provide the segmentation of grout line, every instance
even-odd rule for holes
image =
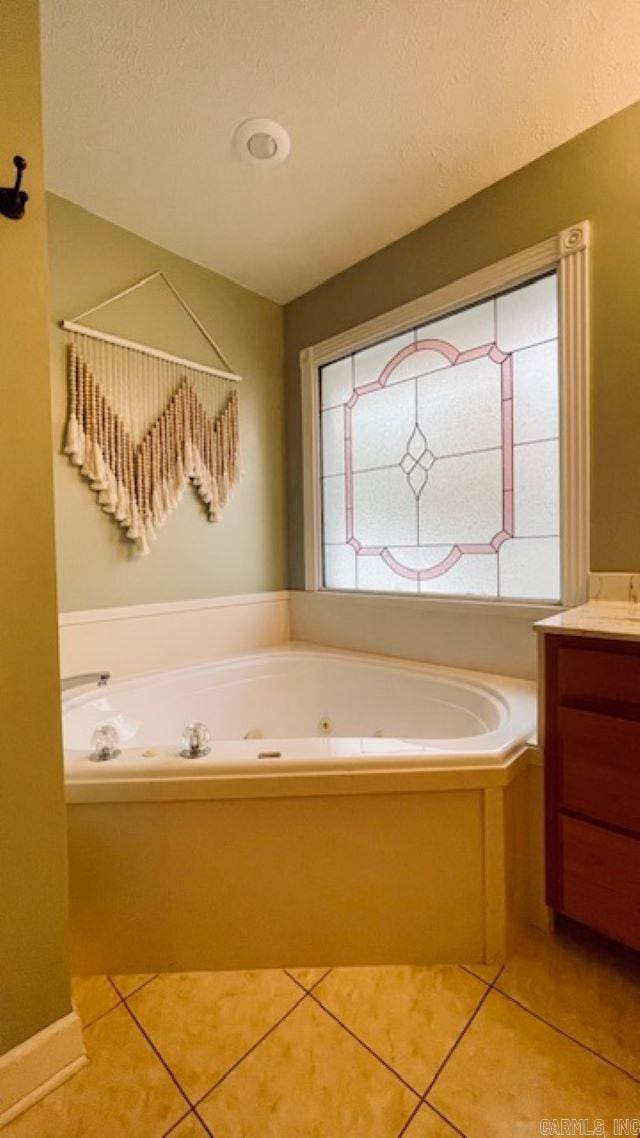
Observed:
[[[206,1135],[210,1138],[215,1138],[212,1132],[198,1112],[194,1109],[190,1109],[187,1113],[180,1118],[172,1125],[170,1129],[163,1134],[162,1138],[170,1138],[181,1124],[191,1117],[195,1117],[200,1123]]]
[[[453,1122],[431,1103],[427,1103],[425,1099],[421,1099],[409,1116],[398,1134],[397,1138],[402,1138],[408,1130],[411,1124],[421,1109],[423,1108],[435,1114],[446,1123],[451,1130],[462,1138],[467,1138],[464,1134]]]
[[[122,997],[118,994],[118,998],[117,1002],[97,1015],[92,1019],[86,1023],[82,1021],[80,1014],[74,1006],[74,1010],[81,1020],[81,1024],[83,1032],[91,1027],[117,1008],[120,1004],[124,1002]]]
[[[106,978],[108,982],[114,990],[118,997],[120,1001],[124,1001],[125,997],[122,995],[112,979],[111,976],[107,976]]]
[[[184,1090],[166,1061],[128,1004],[126,1000],[123,1000],[123,1004],[126,1010],[153,1051],[166,1070],[175,1085],[191,1110],[194,1105]]]
[[[206,1135],[210,1138],[215,1138],[213,1131],[209,1127],[197,1109],[194,1108],[193,1115],[197,1118],[204,1130]]]
[[[310,989],[306,988],[302,983],[285,968],[283,970],[290,980],[296,984],[303,992],[308,993]]]
[[[431,1103],[427,1103],[424,1099],[421,1105],[426,1107],[437,1115],[461,1138],[466,1138],[465,1133],[456,1126],[452,1121]]]
[[[640,1077],[633,1074],[617,1063],[547,1019],[500,988],[495,988],[496,993],[567,1039],[626,1076],[640,1085]]]
[[[205,1099],[226,1080],[229,1075],[265,1040],[294,1012],[307,997],[308,993],[305,991],[292,1007],[278,1020],[245,1052],[208,1088],[206,1092],[199,1097],[194,1104],[194,1108],[200,1106]]]
[[[492,989],[493,985],[488,985],[474,1011],[442,1061],[422,1096],[422,1101],[426,1103],[428,1095],[451,1057],[455,1051],[482,1007]]]
[[[314,990],[332,971],[332,967],[329,967],[319,979],[318,979],[308,988],[291,973],[287,968],[283,969],[286,975],[295,983],[307,994]]]
[[[121,992],[114,980],[111,976],[107,976],[107,978],[115,989],[121,999],[125,1000],[136,994],[158,977],[160,973],[151,975],[148,980],[143,981],[139,986],[131,990],[125,995]]]
[[[420,1098],[420,1092],[406,1080],[403,1076],[375,1051],[334,1013],[319,1000],[311,991],[308,996],[331,1018],[391,1073],[412,1093],[416,1095]]]
[[[174,1132],[186,1119],[190,1117],[193,1112],[190,1109],[174,1123],[171,1126],[169,1130],[164,1132],[161,1138],[169,1138]]]
[[[490,987],[495,983],[495,980],[489,981],[475,973],[472,969],[473,968],[460,964],[456,966],[469,975]],[[500,973],[503,968],[500,968],[496,974],[496,980]]]
[[[408,1128],[416,1116],[418,1112],[424,1104],[421,1098],[412,1110],[401,1129],[398,1133],[397,1138],[401,1138],[406,1132]]]

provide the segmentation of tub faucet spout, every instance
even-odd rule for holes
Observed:
[[[100,687],[106,685],[110,678],[110,674],[107,670],[100,672],[94,672],[74,675],[62,678],[61,683],[61,691],[63,692],[76,687],[89,685],[90,684],[95,684]]]

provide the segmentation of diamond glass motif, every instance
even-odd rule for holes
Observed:
[[[416,424],[407,445],[407,451],[401,460],[400,464],[415,495],[419,497],[428,480],[428,472],[436,460],[435,457],[429,449],[426,438],[420,427]]]
[[[330,588],[557,601],[560,597],[558,352],[557,281],[555,272],[355,352],[320,369],[320,391],[321,425],[325,461],[322,472],[324,585]],[[334,381],[338,365],[352,380],[341,395]]]

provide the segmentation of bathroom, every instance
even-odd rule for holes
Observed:
[[[0,8],[0,216],[3,556],[0,1012],[0,1128],[7,1138],[522,1138],[542,1134],[640,1134],[640,542],[637,447],[640,267],[640,9],[628,0],[517,5],[510,0],[182,0],[173,4],[141,0],[4,0]]]

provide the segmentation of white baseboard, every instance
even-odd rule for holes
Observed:
[[[289,640],[289,595],[287,591],[263,593],[65,613],[61,614],[59,622],[61,675],[65,676],[91,671],[109,670],[115,677],[207,662],[217,657],[278,645]]]
[[[5,1125],[29,1107],[49,1093],[87,1063],[80,1017],[74,1012],[70,1012],[0,1057],[0,1127]]]

